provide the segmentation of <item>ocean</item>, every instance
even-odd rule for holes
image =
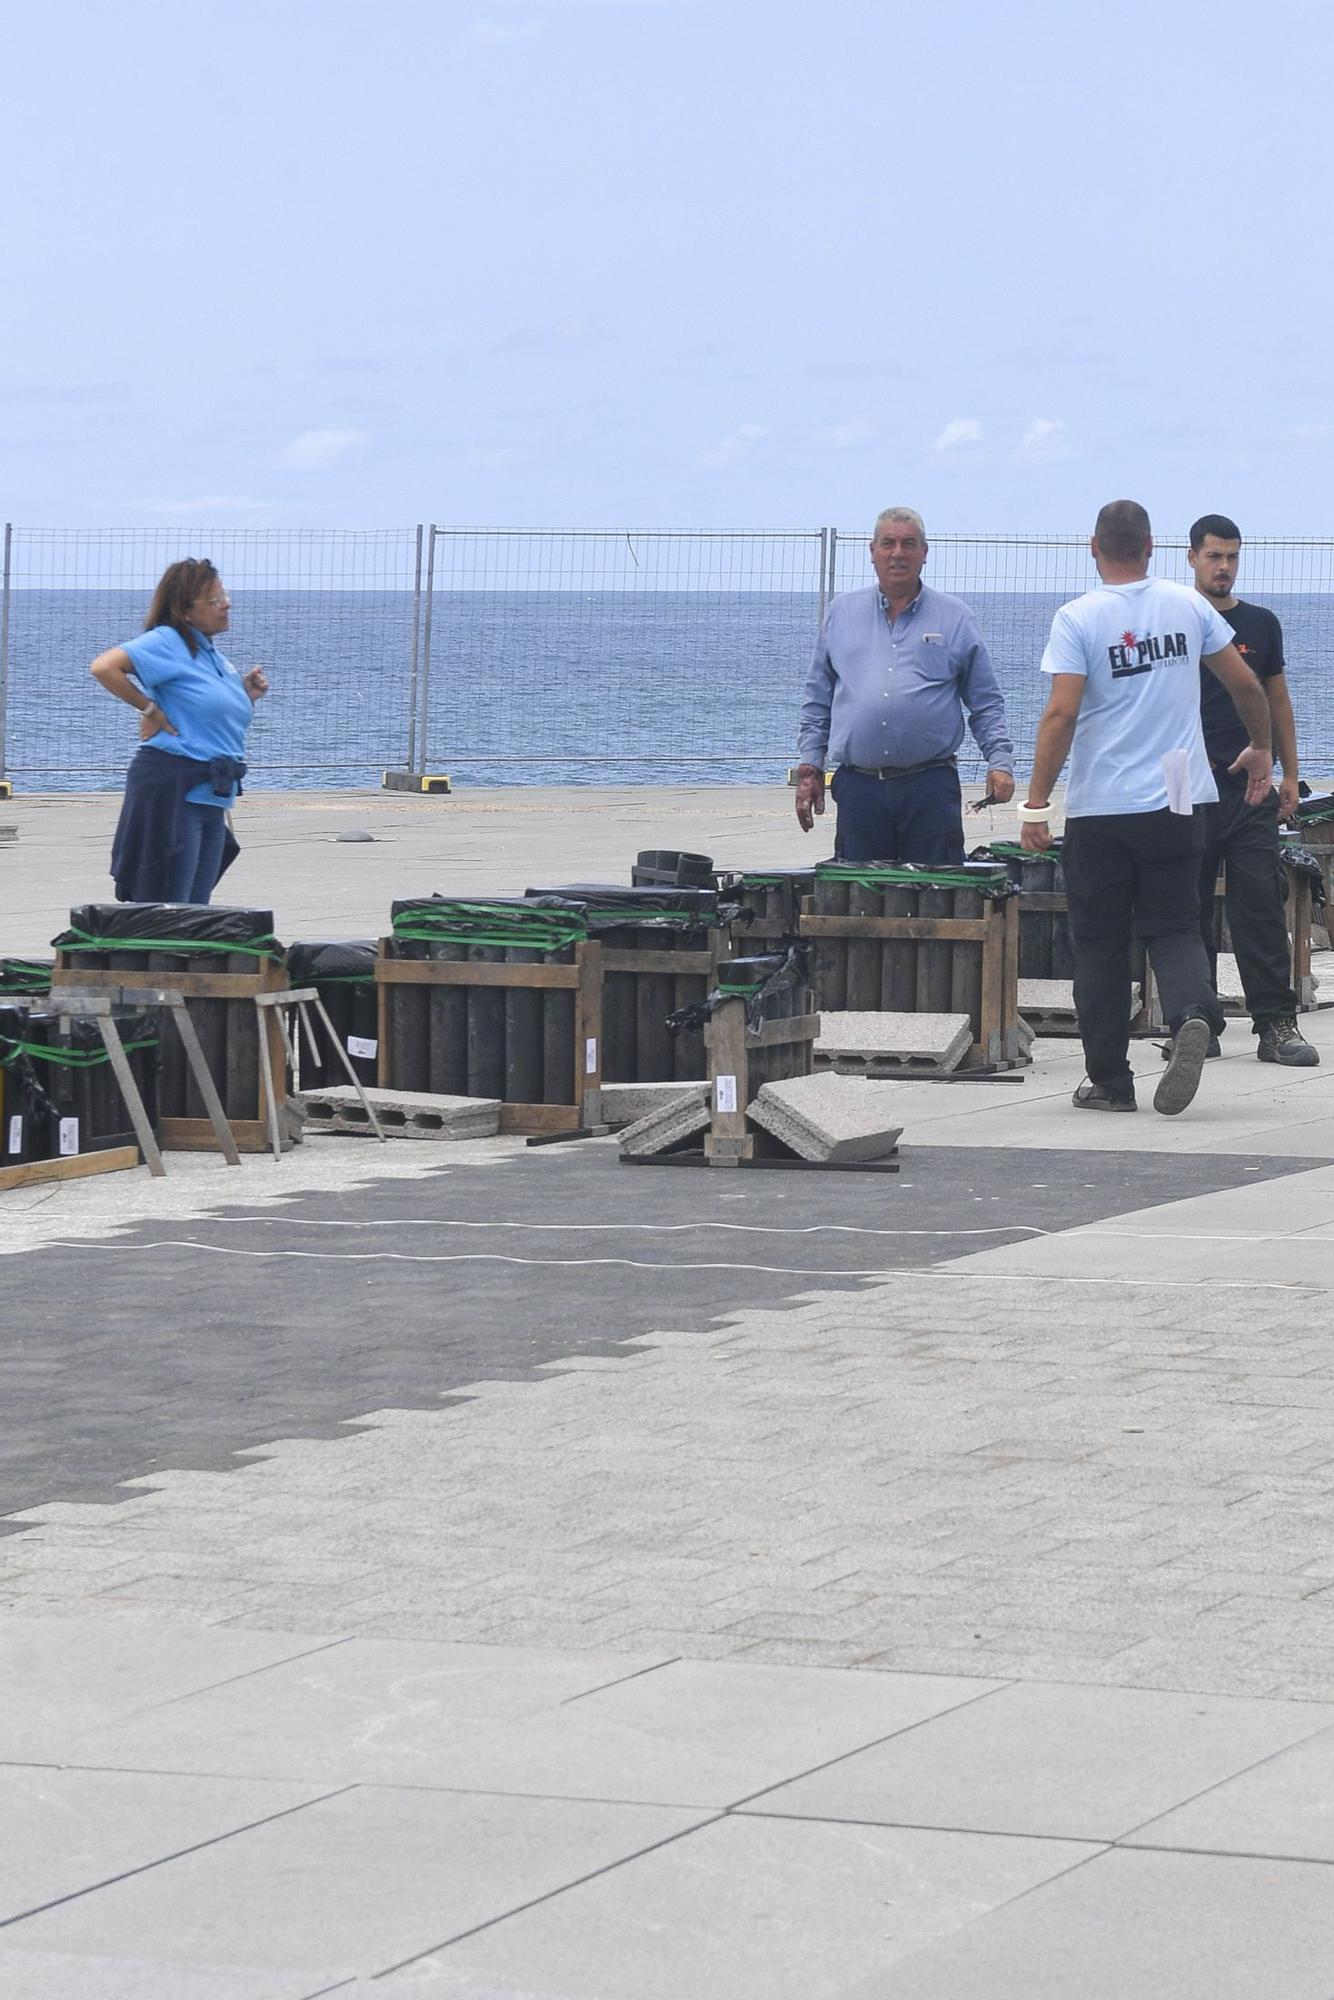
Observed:
[[[796,713],[819,622],[819,598],[806,592],[436,591],[431,608],[429,686],[423,691],[424,635],[418,637],[417,712],[426,698],[425,757],[413,720],[413,598],[403,591],[249,590],[237,595],[223,649],[238,666],[265,665],[273,691],[260,705],[250,740],[251,785],[308,789],[377,784],[382,770],[417,761],[466,785],[777,784],[795,758]],[[89,659],[140,630],[144,598],[131,591],[17,589],[11,594],[5,769],[29,792],[117,789],[138,741],[132,716],[88,678]],[[1265,598],[1283,622],[1303,767],[1312,773],[1334,772],[1334,595],[1271,594]],[[1045,692],[1038,666],[1052,614],[1065,594],[1005,592],[970,596],[1003,687],[1021,769],[1026,769]],[[981,764],[969,736],[960,759],[965,778],[981,775]]]

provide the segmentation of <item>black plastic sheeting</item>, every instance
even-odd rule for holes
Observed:
[[[96,1022],[89,1017],[64,1017],[40,1008],[0,1007],[0,1167],[136,1144],[136,1135]],[[161,1014],[116,1007],[112,1014],[153,1130],[159,1130],[157,1079],[159,1071]]]
[[[44,994],[50,990],[54,964],[52,959],[0,958],[0,997]]]
[[[70,911],[70,928],[51,941],[57,949],[97,949],[92,940],[122,940],[159,949],[171,944],[221,945],[232,951],[281,958],[282,950],[273,935],[273,910],[208,905],[111,903],[77,906]]]
[[[347,941],[295,941],[287,947],[287,975],[293,988],[315,987],[337,1038],[360,1082],[371,1087],[378,1082],[378,996],[375,983],[376,943],[367,940]],[[309,1026],[304,1012],[297,1020],[298,1087],[303,1091],[347,1085],[347,1069],[328,1043],[328,1034],[316,1017]]]

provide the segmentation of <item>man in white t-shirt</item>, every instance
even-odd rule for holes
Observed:
[[[1039,852],[1052,844],[1047,814],[1051,789],[1069,753],[1063,861],[1075,971],[1075,1000],[1088,1074],[1072,1100],[1080,1108],[1131,1112],[1137,1107],[1128,1056],[1132,924],[1147,948],[1172,1036],[1171,1055],[1155,1093],[1154,1109],[1170,1115],[1184,1110],[1196,1093],[1210,1039],[1223,1025],[1199,928],[1199,871],[1205,836],[1204,807],[1218,798],[1200,727],[1199,668],[1202,660],[1229,692],[1251,740],[1229,769],[1245,777],[1247,803],[1258,804],[1270,789],[1273,768],[1269,711],[1261,688],[1232,643],[1232,629],[1202,594],[1146,574],[1152,546],[1149,516],[1140,504],[1122,499],[1101,508],[1091,546],[1101,585],[1057,611],[1041,665],[1052,686],[1038,731],[1028,803],[1019,809],[1023,847]]]

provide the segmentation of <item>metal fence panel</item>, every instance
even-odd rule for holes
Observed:
[[[432,529],[429,689],[422,695],[430,762],[473,781],[618,783],[773,778],[791,759],[798,698],[820,618],[825,534]]]
[[[1047,690],[1039,665],[1055,609],[1098,583],[1086,535],[932,535],[928,524],[929,554],[924,579],[935,587],[965,599],[974,610],[1004,693],[1020,771],[1027,772]],[[1298,722],[1299,754],[1304,771],[1334,772],[1334,540],[1327,538],[1269,538],[1243,541],[1239,594],[1270,606],[1283,623],[1290,683]],[[833,587],[838,593],[875,583],[869,560],[869,532],[839,532],[834,536]],[[1190,584],[1186,535],[1156,537],[1151,573]],[[964,777],[979,777],[984,767],[969,736],[959,757]]]
[[[414,632],[414,538],[411,530],[360,532],[333,530],[37,530],[14,526],[9,548],[7,770],[32,790],[72,790],[118,783],[138,740],[133,715],[92,683],[87,670],[94,655],[139,633],[154,585],[168,563],[189,552],[205,554],[216,563],[233,599],[232,626],[221,645],[239,667],[262,663],[274,690],[257,709],[249,759],[260,783],[376,782],[382,767],[402,764],[407,753]]]
[[[133,718],[88,680],[88,660],[139,629],[154,583],[167,562],[194,548],[215,559],[234,598],[233,629],[223,643],[237,664],[265,663],[274,684],[251,735],[254,783],[293,786],[376,783],[382,767],[449,770],[466,783],[776,782],[793,759],[800,692],[827,596],[871,583],[866,532],[696,533],[430,527],[370,532],[264,530],[7,530],[7,581],[0,585],[0,766],[30,791],[116,787],[137,741]],[[1086,535],[935,535],[926,577],[972,603],[1005,689],[1021,771],[1026,768],[1045,692],[1038,666],[1053,610],[1095,582]],[[1241,588],[1283,619],[1304,769],[1334,771],[1334,539],[1273,537],[1244,543]],[[1182,536],[1158,541],[1155,571],[1189,580]],[[975,777],[981,766],[967,738],[962,769]]]

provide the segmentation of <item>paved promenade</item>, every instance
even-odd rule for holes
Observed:
[[[317,1994],[510,2000],[1334,2000],[1334,1350],[1334,1011],[1305,1018],[1324,1065],[1311,1073],[1261,1066],[1239,1022],[1180,1120],[1076,1113],[1076,1045],[1047,1041],[1021,1083],[904,1084],[900,1176],[694,1175],[621,1167],[612,1143],[419,1145],[316,1138],[282,1160],[172,1156],[166,1183],[136,1173],[0,1196],[0,1825],[0,1997],[11,2000],[313,2000]],[[374,935],[396,893],[621,875],[637,847],[683,844],[751,865],[804,853],[784,796],[700,793],[447,801],[260,801],[229,897],[275,903],[281,934]],[[113,802],[14,802],[21,840],[0,857],[28,950],[94,896]],[[1160,1058],[1137,1045],[1146,1108]],[[340,827],[383,837],[334,846]]]

